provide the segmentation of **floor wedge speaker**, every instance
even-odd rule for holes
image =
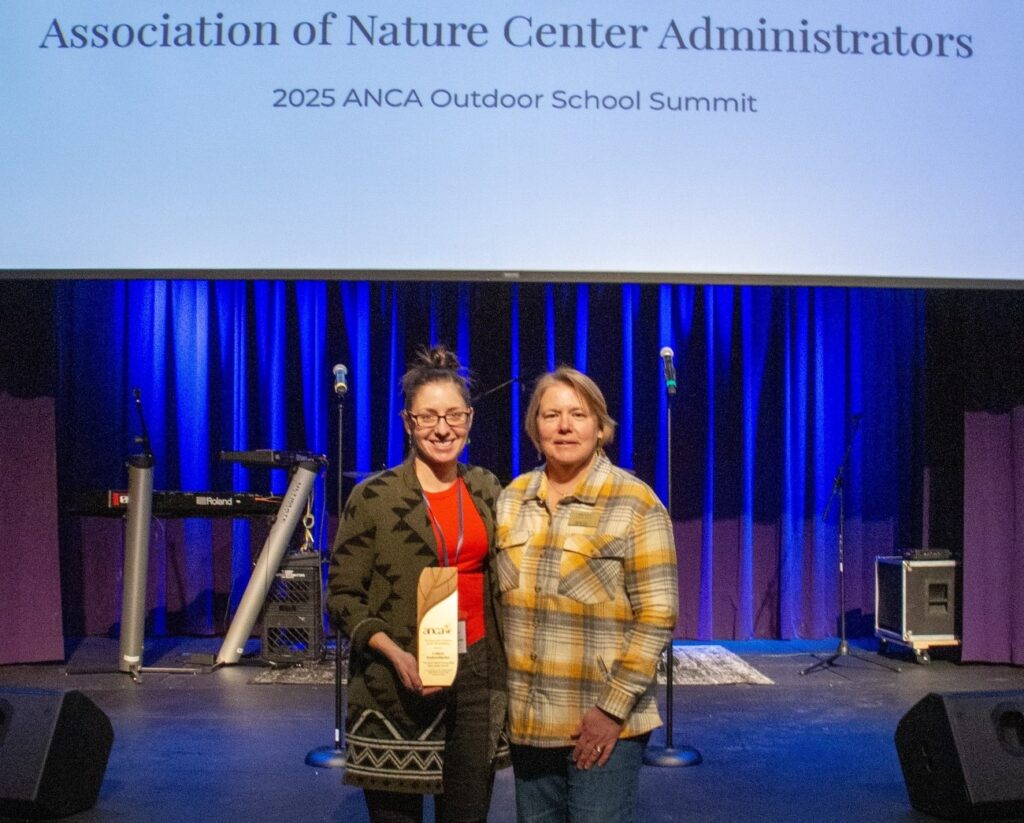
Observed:
[[[92,807],[96,803],[113,741],[113,731],[107,715],[81,692],[0,688],[0,816],[31,819],[63,817]]]
[[[895,734],[896,746],[911,804],[917,810],[945,819],[982,820],[1005,818],[1024,818],[1024,691],[931,693],[914,705],[900,721]]]

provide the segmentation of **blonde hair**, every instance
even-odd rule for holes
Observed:
[[[524,427],[530,439],[538,450],[541,450],[538,422],[537,422],[542,395],[551,387],[560,383],[574,390],[589,411],[597,417],[599,428],[598,449],[612,442],[614,437],[616,422],[608,412],[607,403],[602,392],[593,379],[578,370],[568,366],[560,366],[555,371],[544,374],[537,380],[526,411]]]

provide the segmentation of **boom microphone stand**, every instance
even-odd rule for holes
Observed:
[[[674,655],[672,638],[670,636],[666,652],[666,706],[665,745],[661,746],[649,744],[643,753],[643,763],[650,766],[667,767],[681,767],[699,765],[702,761],[702,756],[698,750],[689,746],[675,747],[673,729]],[[675,352],[667,346],[660,351],[664,362],[665,387],[667,395],[666,412],[666,432],[667,508],[671,525],[672,494],[671,449],[671,425],[672,401],[677,389],[676,376],[672,360]]]
[[[345,735],[345,721],[347,697],[347,683],[343,671],[344,660],[347,656],[346,650],[347,644],[340,628],[335,628],[335,721],[333,745],[321,746],[310,751],[304,760],[307,765],[320,768],[342,768],[346,765],[347,757]],[[333,369],[335,379],[334,388],[337,399],[338,437],[336,470],[337,480],[337,509],[339,525],[343,510],[343,420],[344,398],[348,391],[346,366],[337,363]]]
[[[838,523],[838,570],[840,601],[840,640],[836,651],[827,657],[822,658],[813,655],[818,661],[799,673],[803,675],[826,669],[837,668],[842,657],[852,657],[897,672],[901,671],[899,667],[890,665],[876,657],[864,656],[850,650],[847,640],[845,590],[845,550],[844,543],[845,521],[844,498],[845,475],[847,470],[850,451],[859,426],[862,415],[856,413],[853,417],[853,428],[841,463],[837,469],[830,498],[822,515],[822,520],[826,523],[833,500],[838,499],[839,518]]]
[[[479,401],[514,383],[518,383],[520,380],[519,376],[515,376],[482,392],[471,398],[471,405],[475,405]]]

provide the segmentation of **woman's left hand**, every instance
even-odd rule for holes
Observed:
[[[589,709],[583,717],[572,736],[576,742],[571,756],[577,768],[586,770],[593,766],[603,766],[608,760],[621,732],[622,724],[596,706]]]

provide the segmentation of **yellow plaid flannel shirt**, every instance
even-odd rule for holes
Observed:
[[[496,566],[501,591],[509,681],[509,731],[513,743],[543,747],[572,746],[571,736],[585,712],[595,705],[624,721],[623,737],[635,736],[662,725],[655,699],[655,670],[660,655],[670,638],[678,617],[677,563],[671,524],[666,510],[649,486],[613,464],[600,453],[576,493],[548,511],[546,475],[540,468],[517,478],[501,494],[497,507],[499,549]]]

